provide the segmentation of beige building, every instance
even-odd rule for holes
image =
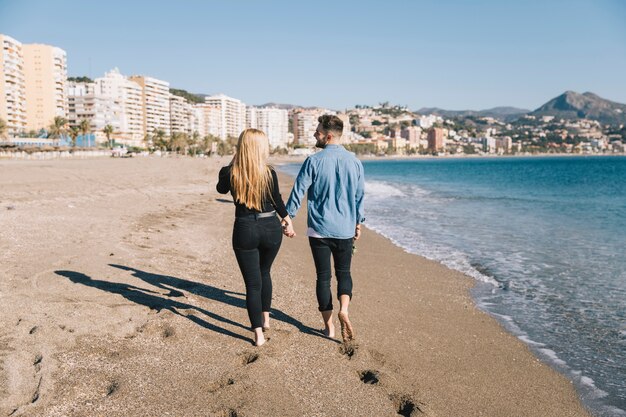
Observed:
[[[135,82],[142,88],[144,123],[144,130],[147,135],[152,135],[158,130],[162,130],[168,137],[171,133],[171,126],[170,105],[169,98],[170,94],[169,89],[169,83],[155,78],[143,76],[132,76],[128,79]]]
[[[428,130],[428,149],[431,151],[437,152],[441,150],[445,147],[444,138],[444,132],[442,128],[435,127]]]
[[[405,138],[408,142],[409,148],[414,149],[419,148],[419,144],[421,136],[422,130],[420,127],[414,126],[409,126],[401,131],[401,137]]]
[[[2,47],[2,53],[0,53],[0,66],[1,70],[0,77],[0,118],[4,120],[7,126],[6,133],[9,136],[14,136],[26,130],[26,110],[25,81],[23,68],[24,64],[22,48],[22,44],[18,41],[8,36],[0,34],[0,43]]]
[[[212,106],[212,105],[205,103],[200,103],[195,105],[196,109],[200,112],[198,119],[199,127],[201,127],[198,131],[203,137],[209,135],[216,137],[220,137],[220,132],[222,124],[222,114],[221,109]]]
[[[24,60],[25,91],[26,107],[26,129],[29,131],[33,130],[37,131],[43,128],[47,129],[57,116],[67,118],[67,96],[66,92],[67,74],[67,65],[66,52],[58,47],[40,44],[24,44],[22,48]]]
[[[294,144],[308,146],[314,145],[316,141],[314,134],[319,123],[317,118],[327,112],[322,109],[316,109],[312,110],[306,109],[308,110],[295,110],[292,114],[292,126],[294,137]]]

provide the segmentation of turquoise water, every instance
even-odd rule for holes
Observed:
[[[504,326],[528,344],[537,355],[574,381],[585,404],[598,416],[624,416],[626,408],[626,157],[542,157],[538,158],[508,158],[381,160],[365,161],[366,185],[366,225],[391,239],[406,250],[435,260],[474,277],[478,283],[473,294],[479,306],[499,319]],[[283,167],[290,174],[297,173],[298,165]]]

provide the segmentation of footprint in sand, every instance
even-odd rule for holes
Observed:
[[[247,365],[252,363],[258,360],[259,356],[260,355],[254,352],[246,352],[240,356],[242,361],[243,365]]]
[[[228,377],[224,377],[212,383],[209,387],[209,393],[213,393],[221,389],[234,384],[235,382],[236,381],[232,378]]]
[[[397,414],[406,417],[414,417],[423,412],[419,405],[423,405],[415,401],[408,395],[401,395],[393,394],[388,397],[394,404]]]
[[[378,383],[380,379],[378,371],[372,370],[366,370],[359,373],[360,377],[360,379],[363,383],[368,384],[374,385]]]

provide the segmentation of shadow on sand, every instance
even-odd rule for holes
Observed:
[[[93,287],[108,292],[121,295],[128,300],[148,307],[158,311],[165,309],[186,318],[207,329],[242,340],[253,343],[251,339],[223,328],[192,314],[182,314],[179,310],[192,310],[216,321],[248,330],[248,327],[204,309],[172,299],[185,296],[180,290],[186,291],[202,297],[240,308],[246,308],[244,294],[218,288],[205,284],[171,276],[151,273],[122,265],[114,264],[108,264],[112,267],[131,272],[136,277],[148,284],[169,292],[165,294],[138,287],[133,285],[94,279],[80,272],[63,270],[54,271],[58,275],[63,276],[75,283]],[[321,331],[305,325],[298,320],[277,309],[272,309],[270,314],[273,319],[289,324],[297,328],[300,332],[330,340],[336,341],[325,336]]]

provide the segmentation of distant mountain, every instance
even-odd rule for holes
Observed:
[[[495,107],[495,108],[477,111],[471,110],[464,110],[458,111],[450,110],[446,110],[438,108],[422,108],[416,111],[420,114],[433,114],[445,117],[465,117],[469,116],[480,117],[491,117],[500,120],[507,121],[516,119],[530,112],[530,110],[523,109],[512,107]]]
[[[586,92],[582,94],[571,91],[566,91],[565,93],[551,100],[531,113],[531,115],[540,116],[546,115],[553,116],[564,119],[577,119],[584,118],[598,121],[605,124],[626,124],[626,105],[610,101],[602,98],[591,92]]]

